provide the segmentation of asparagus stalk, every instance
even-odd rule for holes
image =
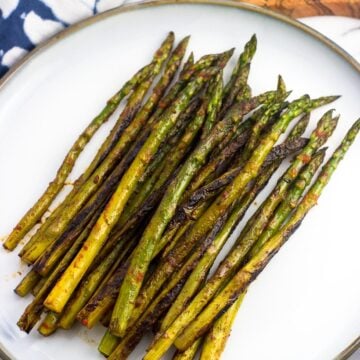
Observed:
[[[191,345],[196,338],[207,330],[218,314],[231,305],[266,266],[275,254],[279,251],[281,247],[297,229],[307,214],[316,204],[323,190],[329,181],[336,168],[355,139],[360,129],[360,119],[358,119],[348,132],[340,145],[335,151],[332,156],[323,167],[321,172],[315,182],[299,204],[285,225],[270,238],[253,258],[242,268],[235,275],[226,286],[206,307],[199,315],[196,320],[190,323],[182,334],[175,340],[175,344],[179,349],[184,349]],[[149,359],[152,354],[151,360],[157,358],[157,352],[152,351],[147,354],[144,359]]]
[[[197,294],[185,311],[189,318],[202,309],[201,306],[212,298],[219,289],[235,271],[246,254],[264,229],[276,207],[285,196],[290,184],[296,178],[303,166],[309,162],[313,153],[323,144],[333,131],[337,123],[337,119],[332,119],[331,115],[332,111],[328,111],[320,120],[317,127],[312,133],[308,144],[296,158],[285,173],[280,179],[272,192],[259,209],[248,222],[241,233],[234,247],[205,286]],[[298,133],[296,126],[291,136]],[[177,320],[169,327],[171,328]]]
[[[119,344],[111,355],[110,359],[124,358],[129,355],[146,331],[151,329],[153,326],[171,304],[171,303],[175,298],[180,290],[187,276],[199,259],[201,255],[211,243],[225,221],[225,215],[218,219],[218,220],[210,234],[206,238],[193,257],[193,260],[188,267],[183,269],[183,271],[175,276],[161,293],[149,307],[137,322],[132,325],[126,333],[125,337],[121,339]]]
[[[178,80],[171,88],[168,93],[163,97],[159,103],[157,110],[153,114],[152,118],[158,118],[162,113],[174,100],[187,83],[196,73],[205,69],[211,66],[216,66],[222,69],[226,64],[229,59],[233,53],[233,49],[229,50],[219,54],[214,54],[206,55],[201,58],[194,64],[186,63],[182,71]]]
[[[111,354],[115,349],[119,342],[119,338],[111,334],[111,332],[107,329],[103,337],[102,338],[98,347],[99,352],[106,357],[110,356]]]
[[[134,311],[132,318],[130,322],[131,324],[135,322],[143,312],[144,310],[152,300],[154,295],[158,289],[155,282],[155,289],[151,286],[146,289],[142,292],[137,300],[138,304]],[[207,207],[205,204],[204,210],[200,208],[200,211],[196,211],[191,214],[193,221],[188,221],[186,225],[181,228],[177,233],[172,243],[166,249],[164,253],[166,257],[173,247],[185,232],[190,225],[200,216]],[[308,119],[301,119],[296,125],[288,137],[289,141],[293,141],[305,131],[307,125]],[[179,279],[183,279],[191,267],[189,267],[197,261],[198,255],[194,254],[182,268],[183,271],[178,272]],[[257,185],[255,185],[253,196],[255,196],[256,188],[260,186],[262,182],[266,182],[264,176],[261,176]],[[197,269],[203,269],[206,263],[204,260],[201,260],[202,264],[197,266]],[[271,155],[271,153],[266,157],[272,161],[276,161],[276,157]],[[246,206],[246,200],[244,199],[242,211],[245,211]],[[174,237],[171,230],[164,236],[170,235],[169,238]],[[161,240],[157,249],[162,247],[163,240]],[[250,204],[251,200],[251,194],[247,200]],[[210,254],[215,246],[215,243],[211,248]],[[238,216],[241,217],[241,210],[239,210]],[[167,287],[169,293],[171,288]],[[175,233],[177,229],[175,226]],[[207,272],[200,272],[205,274]],[[275,153],[279,153],[276,150]],[[275,172],[276,164],[275,166],[274,170]],[[154,254],[157,254],[157,250]],[[176,279],[174,279],[176,285]]]
[[[31,293],[34,297],[36,296],[41,289],[45,283],[47,279],[47,277],[42,277],[36,285],[32,288]]]
[[[246,131],[242,134],[246,145],[245,149],[241,152],[240,157],[242,165],[238,166],[230,172],[222,175],[230,181],[239,173],[242,168],[244,163],[249,157],[260,135],[260,128],[264,127],[274,113],[276,113],[281,105],[280,103],[276,103],[268,108],[258,122],[255,123],[251,130],[250,134]],[[237,142],[230,142],[229,146],[223,149],[218,158],[216,158],[205,166],[195,180],[191,185],[191,189],[188,191],[194,191],[196,190],[205,183],[213,180],[217,173],[221,172],[228,162],[228,159],[235,153],[235,149],[242,143],[240,138]],[[272,150],[265,162],[266,164],[272,161],[271,157],[286,157],[288,153],[293,151],[302,146],[304,139],[298,139],[295,141],[291,141],[278,146]],[[262,125],[258,126],[259,122]]]
[[[194,54],[195,53],[191,52],[186,61],[184,65],[183,66],[183,72],[185,72],[189,70],[189,68],[191,68],[194,64]]]
[[[285,199],[276,211],[272,219],[267,226],[266,230],[262,234],[250,253],[249,258],[251,258],[257,251],[279,228],[290,213],[296,206],[305,188],[310,182],[316,171],[323,161],[325,154],[325,150],[320,150],[312,159],[305,169],[301,172],[291,190]],[[222,353],[225,347],[227,339],[230,334],[232,325],[243,299],[245,292],[243,292],[237,300],[214,324],[205,338],[204,344],[200,358],[205,360],[210,358],[220,359]]]
[[[305,189],[312,179],[315,173],[323,161],[326,149],[322,149],[317,152],[305,168],[300,174],[284,199],[277,208],[275,213],[254,245],[249,253],[249,257],[253,257],[268,240],[280,227],[292,211],[297,205],[301,196]]]
[[[241,127],[244,131],[238,130],[243,138],[247,140],[245,148],[241,153],[241,157],[244,163],[248,159],[260,136],[261,131],[270,120],[279,110],[282,106],[282,102],[290,93],[286,91],[285,85],[281,77],[279,76],[277,91],[275,98],[267,104],[264,105],[265,108],[260,117],[253,124],[250,117],[250,121],[246,121]],[[206,182],[213,179],[214,177],[213,173],[219,168],[221,169],[224,163],[227,163],[226,159],[230,156],[234,154],[239,143],[230,144],[232,147],[227,146],[217,157],[201,170],[196,179],[191,185],[190,192],[194,191]],[[250,134],[246,131],[249,127]]]
[[[147,138],[147,132],[146,130],[133,145],[121,162],[117,166],[112,173],[89,202],[73,219],[69,225],[70,228],[75,228],[78,232],[80,229],[78,223],[83,222],[85,218],[89,217],[95,210],[99,208],[99,204],[103,203],[104,205],[111,195],[115,190],[118,183],[124,173],[137,154],[143,144]],[[36,271],[43,275],[49,272],[55,263],[71,244],[71,239],[65,233],[48,248],[40,259],[36,262],[35,267]],[[107,244],[106,248],[107,248],[113,243],[109,241],[109,246]],[[119,236],[115,236],[115,240]],[[179,127],[177,123],[176,128]]]
[[[27,307],[17,323],[20,329],[26,332],[30,332],[33,327],[38,321],[43,310],[43,303],[51,287],[53,286],[60,276],[65,270],[72,260],[90,232],[91,229],[95,223],[98,215],[97,212],[91,220],[81,234],[76,240],[70,249],[51,274],[47,279],[45,283],[33,300]]]
[[[118,242],[114,247],[109,255],[91,272],[85,277],[68,303],[63,312],[59,322],[59,326],[64,329],[69,329],[73,324],[77,315],[85,305],[101,284],[103,281],[106,282],[106,277],[110,276],[107,274],[112,274],[119,265],[130,252],[136,244],[137,237],[134,232],[130,232],[120,240]]]
[[[166,167],[162,169],[160,176],[153,189],[154,193],[160,193],[160,190],[168,179],[173,175],[176,168],[181,161],[189,151],[190,146],[201,128],[205,119],[205,111],[208,101],[206,96],[191,123],[190,122],[183,136],[180,141],[175,147],[170,155],[166,160]],[[157,255],[170,239],[162,236],[163,242],[159,240],[153,257]],[[125,228],[120,231],[123,233],[138,220],[138,216],[132,218]],[[214,94],[213,89],[209,89],[207,96],[210,96],[210,102],[214,101],[213,98],[216,97],[216,90]],[[149,206],[149,202],[145,202],[142,206],[150,210],[152,206]],[[134,213],[142,213],[141,209],[137,209]]]
[[[174,238],[174,233],[176,233],[176,237],[166,248],[163,253],[162,257],[165,258],[176,244],[176,242],[195,220],[200,217],[207,207],[208,201],[206,200],[210,199],[218,193],[222,188],[230,183],[239,172],[241,168],[232,170],[231,170],[212,182],[202,188],[195,191],[185,203],[180,206],[176,214],[169,225],[170,228],[163,237],[168,237],[169,239],[160,240],[159,245],[169,242],[170,240]],[[263,167],[270,165],[274,161],[280,160],[288,156],[301,150],[307,144],[307,139],[300,138],[307,126],[310,116],[306,115],[301,118],[293,128],[286,141],[279,145],[274,147],[269,154],[264,162]],[[181,231],[177,231],[179,226],[185,222],[187,224],[182,226]]]
[[[108,311],[100,320],[101,325],[102,325],[107,328],[108,328],[110,322],[111,316],[111,311]]]
[[[215,322],[205,337],[204,341],[200,356],[200,360],[220,360],[228,339],[230,335],[232,326],[234,322],[240,306],[247,291],[244,291],[239,297],[221,317],[217,320]],[[193,344],[196,344],[198,340]],[[190,348],[193,346],[192,344]]]
[[[201,248],[195,251],[195,252],[179,271],[170,281],[160,295],[153,299],[153,297],[159,287],[155,290],[150,288],[150,292],[142,292],[137,301],[137,306],[130,321],[130,333],[122,340],[113,356],[114,360],[120,354],[128,354],[131,350],[134,343],[140,340],[141,329],[145,329],[147,324],[150,322],[153,317],[159,316],[160,310],[161,308],[163,312],[164,303],[168,304],[173,302],[174,292],[177,293],[187,275],[196,265],[200,258],[203,251]],[[259,181],[257,190],[254,189],[254,193],[246,200],[250,202],[253,195],[254,197],[256,192],[266,181],[266,176],[264,175]],[[243,204],[244,208],[240,209],[237,215],[241,217],[241,211],[245,211],[245,207],[249,205],[245,200]],[[197,265],[197,269],[202,269],[205,263],[201,258],[201,265]],[[212,254],[215,246],[215,242],[208,251]],[[143,313],[146,308],[150,304],[152,305]],[[141,319],[136,322],[136,321],[142,313]],[[234,225],[235,214],[234,216],[232,225]],[[275,171],[276,165],[274,165],[273,171]],[[271,169],[269,171],[271,174]]]
[[[245,45],[244,50],[239,57],[237,65],[234,69],[229,83],[225,85],[224,92],[224,99],[221,111],[221,115],[224,115],[225,113],[233,103],[237,95],[242,88],[246,85],[249,73],[250,67],[250,63],[256,51],[257,44],[257,40],[254,34],[249,41]]]
[[[160,204],[145,230],[139,244],[135,250],[127,273],[121,286],[118,299],[115,306],[110,327],[111,331],[116,335],[121,336],[125,330],[132,311],[134,306],[134,301],[138,294],[153,253],[155,246],[175,212],[178,203],[187,186],[195,174],[205,161],[212,148],[223,139],[228,128],[238,121],[250,109],[258,104],[264,97],[266,99],[274,94],[268,93],[244,104],[237,105],[226,118],[216,124],[211,133],[206,139],[201,142],[187,159],[177,176],[168,188]]]
[[[277,169],[281,163],[281,160],[275,162],[267,168],[260,174],[255,183],[250,190],[240,197],[240,199],[225,224],[208,249],[207,249],[187,280],[184,286],[162,321],[161,326],[162,331],[166,329],[184,309],[199,288],[201,284],[205,279],[214,261],[235,228],[240,221],[255,198],[265,186],[270,178]],[[189,260],[183,265],[186,267]]]
[[[316,171],[323,161],[325,154],[325,150],[321,150],[317,153],[316,153],[310,162],[297,178],[295,183],[286,198],[281,204],[259,239],[251,250],[249,257],[250,258],[259,251],[261,247],[280,227],[286,218],[297,205],[300,197],[308,184],[309,184]],[[204,360],[212,358],[219,359],[225,347],[227,339],[230,334],[232,325],[246,292],[243,292],[234,304],[218,319],[217,319],[209,332],[205,338],[204,344],[200,358]]]
[[[206,118],[202,132],[202,138],[208,136],[216,121],[218,113],[221,107],[222,99],[223,86],[222,71],[217,74],[217,76],[212,80],[209,91],[212,95],[207,107],[206,114]]]
[[[29,294],[34,287],[38,284],[42,277],[33,270],[30,270],[24,277],[14,290],[14,292],[18,295],[22,297],[24,297]]]
[[[174,218],[175,222],[169,224],[170,228],[160,240],[155,250],[156,255],[160,250],[164,249],[161,255],[162,258],[165,259],[176,245],[178,242],[196,221],[205,211],[210,205],[212,201],[211,197],[210,199],[205,199],[205,201],[200,204],[188,214],[184,213],[186,216]]]
[[[178,351],[177,350],[173,357],[172,360],[191,360],[195,359],[196,354],[202,343],[201,339],[199,339],[193,343],[189,348],[182,352]]]
[[[166,168],[162,171],[153,188],[151,193],[142,203],[142,204],[133,210],[133,204],[129,201],[119,221],[112,231],[109,239],[98,257],[102,257],[104,253],[107,254],[111,249],[115,241],[116,242],[118,238],[141,223],[147,215],[156,205],[160,200],[162,195],[165,190],[167,184],[176,173],[176,165],[182,160],[202,123],[202,117],[195,117],[188,125],[185,130],[184,134],[176,145],[175,149],[175,153],[172,157],[169,153],[169,158],[166,163]],[[183,122],[180,118],[178,121],[185,125],[187,119],[194,108],[194,105],[197,106],[198,101],[193,101],[186,110],[180,117],[185,119]],[[173,137],[176,143],[178,137],[181,136],[181,131],[175,129],[175,133]],[[134,202],[139,202],[139,198],[135,196]],[[140,192],[139,197],[145,196],[146,194]]]
[[[128,81],[122,87],[108,102],[101,112],[91,122],[78,138],[72,146],[58,170],[55,178],[49,185],[45,191],[32,207],[22,218],[15,227],[3,245],[7,250],[14,250],[15,248],[28,231],[39,221],[62,188],[78,157],[86,145],[101,126],[109,119],[120,103],[122,99],[130,93],[136,86],[147,78],[153,69],[153,64],[149,64],[140,70]],[[99,162],[97,158],[92,167],[96,167]]]
[[[59,209],[49,216],[47,224],[36,233],[20,254],[23,260],[29,263],[33,263],[51,243],[60,237],[71,220],[81,208],[82,206],[101,184],[104,179],[113,168],[120,157],[124,155],[130,143],[134,138],[140,129],[142,124],[146,122],[150,114],[146,111],[140,113],[138,118],[133,122],[131,126],[127,126],[142,102],[154,78],[159,72],[163,64],[169,55],[173,41],[173,37],[168,37],[157,52],[157,58],[150,78],[141,83],[129,100],[127,105],[121,114],[117,123],[121,125],[121,129],[126,129],[115,146],[98,168],[76,192],[73,196],[67,198],[66,202],[61,205]],[[162,93],[158,93],[155,98],[150,98],[147,103],[145,109],[153,108],[156,104]],[[182,49],[183,53],[186,50]],[[186,46],[186,40],[184,45]]]
[[[213,151],[209,159],[213,159],[220,154],[220,153],[224,148],[225,147],[240,134],[243,130],[242,126],[246,123],[247,123],[249,128],[254,119],[254,116],[250,116],[250,118],[245,121],[237,126],[230,130],[222,142],[218,144],[218,145]],[[244,88],[239,94],[239,95],[236,100],[236,102],[241,102],[248,101],[252,98],[252,93],[251,89],[248,85],[244,87]],[[255,114],[260,111],[263,107],[262,107],[253,113],[255,113]]]
[[[105,281],[103,286],[101,286],[84,307],[78,314],[76,318],[83,325],[90,329],[114,306],[119,289],[129,263],[128,260],[123,263],[116,269],[114,273],[110,274],[109,278]]]
[[[146,132],[135,142],[126,155],[116,167],[111,174],[100,187],[98,191],[92,197],[88,202],[72,220],[68,226],[68,230],[64,232],[61,236],[46,249],[42,256],[38,259],[34,265],[34,269],[43,276],[47,275],[55,265],[58,260],[68,250],[77,234],[81,231],[88,220],[97,211],[103,211],[109,199],[115,190],[118,183],[121,177],[127,169],[138,153],[141,147],[146,140],[147,136]],[[32,250],[29,250],[28,254],[33,254]]]
[[[219,177],[206,185],[195,191],[193,193],[185,203],[177,211],[177,217],[182,217],[182,213],[188,217],[192,217],[192,213],[203,201],[216,195],[238,175],[244,166],[240,166],[229,170]],[[290,155],[298,153],[307,143],[309,139],[303,138],[298,138],[296,139],[290,139],[275,147],[273,149],[269,154],[264,162],[263,167],[265,167],[275,161],[283,159]]]
[[[273,103],[274,104],[269,104],[267,108],[265,108],[263,113],[260,117],[255,123],[251,130],[250,138],[249,139],[245,146],[244,153],[243,151],[242,156],[246,159],[251,153],[256,146],[260,137],[261,133],[270,121],[272,117],[280,111],[283,106],[283,102],[291,93],[286,91],[286,86],[281,76],[278,77],[277,94],[276,98]]]
[[[156,171],[146,182],[141,188],[140,192],[134,196],[134,199],[130,199],[125,210],[126,216],[123,215],[117,226],[122,229],[121,233],[124,233],[135,221],[138,222],[142,218],[137,216],[133,217],[136,213],[141,212],[142,205],[146,205],[149,210],[150,210],[149,204],[143,202],[147,199],[151,192],[159,192],[158,198],[160,198],[160,192],[159,190],[164,184],[173,174],[177,166],[189,150],[189,148],[201,126],[204,120],[203,111],[199,109],[199,104],[202,108],[203,106],[200,99],[194,99],[198,101],[193,101],[181,116],[185,119],[184,123],[187,124],[183,133],[179,131],[176,134],[164,147],[166,147],[164,157],[161,164]],[[189,119],[191,119],[189,123],[187,123]],[[126,228],[123,227],[127,224]]]
[[[112,149],[125,129],[126,133],[136,130],[137,122],[135,122],[127,128],[126,128],[139,107],[142,100],[144,91],[149,87],[152,81],[160,69],[165,59],[163,54],[168,54],[173,43],[174,37],[173,33],[170,33],[155,54],[151,66],[151,71],[147,78],[138,82],[140,84],[130,98],[127,105],[121,114],[117,122],[97,153],[95,157],[84,173],[76,181],[75,186],[65,199],[48,218],[46,222],[42,225],[38,231],[26,245],[20,253],[20,257],[36,242],[46,230],[62,213],[68,206],[70,201],[78,191],[79,189],[93,173],[98,166],[112,150],[117,154],[119,149]],[[116,103],[117,101],[118,94],[116,94],[109,100],[109,104]],[[107,165],[110,168],[115,159],[116,162],[117,157],[113,155]],[[97,184],[102,179],[98,174],[95,178]],[[120,146],[120,152],[117,156],[121,156],[124,146]]]
[[[211,160],[200,170],[195,179],[191,183],[187,191],[189,194],[195,191],[207,181],[209,181],[210,177],[217,169],[222,168],[229,158],[231,158],[248,140],[252,123],[251,121],[245,121],[240,125],[238,129],[236,138],[231,141],[227,146],[222,149],[218,156],[215,157]]]
[[[152,298],[156,291],[169,278],[176,268],[181,265],[187,255],[198,241],[212,228],[217,218],[222,216],[226,210],[233,206],[237,198],[245,189],[248,183],[254,179],[260,170],[263,163],[270,151],[272,147],[283,131],[285,131],[290,121],[303,112],[309,105],[309,100],[306,95],[292,103],[289,107],[288,111],[283,114],[267,136],[263,138],[259,146],[256,148],[251,157],[244,167],[243,171],[236,177],[232,183],[228,185],[212,204],[196,222],[190,230],[186,237],[182,239],[168,256],[168,257],[161,262],[157,270],[154,272],[144,288],[144,292],[150,293]]]
[[[50,293],[44,303],[46,307],[56,312],[61,312],[75,288],[91,264],[94,258],[103,245],[113,227],[119,219],[126,203],[134,190],[139,179],[143,173],[162,142],[166,137],[179,116],[196,92],[200,90],[206,80],[219,70],[216,68],[211,68],[201,72],[189,83],[169,109],[164,112],[161,119],[155,126],[149,137],[128,169],[122,178],[116,190],[104,211],[99,218],[88,238],[76,257],[62,276]]]
[[[178,145],[178,147],[174,149],[172,156],[167,161],[167,165],[158,180],[153,190],[155,194],[152,196],[143,204],[142,209],[147,209],[145,212],[139,209],[135,210],[142,216],[136,216],[136,218],[131,219],[130,223],[122,229],[120,233],[122,233],[132,226],[150,210],[153,206],[155,198],[159,197],[162,195],[165,183],[167,182],[170,176],[174,174],[176,167],[187,153],[190,145],[202,125],[204,114],[204,109],[199,109],[198,113],[189,126],[183,138]],[[185,66],[179,80],[170,91],[164,100],[160,104],[160,108],[166,107],[180,88],[182,83],[195,71],[197,66],[197,71],[203,67],[207,66],[212,63],[217,65],[221,68],[223,68],[233,53],[233,49],[230,50],[218,55],[207,55],[202,58],[191,68],[191,65]],[[209,92],[209,96],[212,92],[212,91]]]
[[[40,325],[38,329],[38,332],[42,335],[47,337],[54,333],[57,329],[58,322],[59,318],[59,315],[51,311],[46,314],[46,316]]]

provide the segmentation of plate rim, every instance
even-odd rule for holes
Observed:
[[[7,71],[7,72],[0,80],[0,90],[13,78],[16,73],[20,72],[25,65],[48,48],[76,32],[94,24],[106,18],[131,11],[141,10],[141,9],[166,5],[182,4],[211,5],[222,6],[240,9],[257,13],[273,18],[296,28],[311,36],[325,45],[351,65],[354,70],[360,73],[360,63],[355,58],[329,38],[305,24],[297,20],[272,10],[255,5],[235,0],[146,0],[128,4],[124,4],[82,20],[62,30],[38,45],[28,53]]]
[[[313,37],[320,42],[324,44],[349,64],[351,65],[354,70],[360,74],[360,63],[345,50],[330,39],[316,30],[297,20],[272,10],[255,5],[235,0],[145,0],[134,3],[121,5],[90,17],[82,20],[62,30],[41,43],[33,49],[8,70],[6,74],[0,79],[0,92],[14,76],[21,71],[24,66],[37,56],[41,55],[41,53],[74,33],[105,19],[119,14],[143,9],[165,5],[183,4],[210,5],[222,6],[249,11],[270,17],[294,27]],[[0,359],[5,360],[13,360],[12,356],[0,341]],[[340,359],[347,358],[346,355]],[[340,356],[344,355],[341,352]]]

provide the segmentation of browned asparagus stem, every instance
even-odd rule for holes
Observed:
[[[229,180],[225,174],[212,182],[195,192],[190,196],[189,200],[182,204],[171,222],[168,229],[161,240],[159,242],[160,249],[162,249],[163,245],[168,243],[161,256],[165,258],[173,248],[181,237],[190,226],[199,218],[209,205],[212,197],[216,195],[225,185],[232,181],[231,172],[229,172],[230,178]],[[300,119],[285,142],[275,147],[270,153],[264,163],[265,166],[273,161],[284,158],[289,155],[297,152],[306,144],[307,140],[299,138],[305,130],[309,120],[308,115]],[[294,142],[294,146],[290,144]],[[299,144],[298,149],[296,144]]]
[[[120,220],[112,232],[109,239],[100,253],[98,257],[102,258],[104,254],[109,253],[119,237],[140,224],[146,217],[153,208],[157,205],[166,189],[167,185],[176,174],[177,173],[176,168],[187,153],[191,144],[195,138],[202,125],[204,118],[203,116],[196,116],[190,122],[186,128],[183,135],[180,140],[176,145],[173,151],[166,160],[166,167],[162,172],[155,185],[154,184],[153,192],[143,201],[141,205],[132,212],[125,213]],[[194,101],[186,111],[185,117],[188,118],[192,111],[199,105],[198,101]],[[177,138],[179,135],[175,133],[174,138]],[[185,120],[183,124],[187,124]],[[129,207],[125,210],[129,211]]]
[[[237,95],[242,88],[246,85],[250,69],[250,63],[255,53],[257,44],[257,40],[254,34],[249,41],[245,45],[244,50],[240,56],[237,65],[234,70],[229,83],[225,86],[224,93],[224,99],[221,111],[221,118],[228,109],[233,103]]]
[[[73,324],[79,311],[83,308],[91,297],[101,285],[102,283],[106,283],[106,279],[113,273],[124,260],[136,245],[139,236],[133,231],[128,233],[113,247],[112,251],[104,260],[100,262],[98,266],[85,277],[79,285],[76,291],[65,308],[60,319],[59,326],[64,329],[69,329]]]
[[[82,224],[95,213],[98,209],[102,210],[115,190],[118,182],[133,160],[141,147],[146,140],[146,133],[144,133],[140,140],[135,143],[120,163],[116,167],[112,173],[101,186],[99,190],[89,201],[73,219],[68,226],[71,235],[82,230]],[[65,232],[60,238],[51,245],[48,248],[35,264],[34,269],[43,276],[46,276],[56,264],[57,260],[69,249],[75,237],[73,236],[68,236],[68,232]]]
[[[37,286],[34,286],[31,292],[31,294],[35,297],[39,292],[45,283],[47,279],[47,277],[42,277],[36,285]]]
[[[55,178],[49,185],[43,194],[30,210],[25,214],[16,226],[3,245],[7,250],[14,250],[15,248],[28,231],[39,221],[62,188],[78,157],[84,148],[103,123],[107,121],[116,109],[124,97],[128,95],[135,87],[149,76],[154,66],[155,65],[151,64],[143,68],[138,72],[110,99],[105,107],[99,115],[95,117],[75,142],[65,158],[57,173]],[[99,151],[97,156],[93,161],[83,176],[77,182],[77,186],[88,178],[91,174],[94,168],[101,162],[101,158],[108,150],[112,145],[110,137]]]
[[[50,311],[46,315],[46,316],[40,325],[38,329],[38,331],[41,335],[45,336],[49,336],[54,333],[57,329],[59,319],[60,315]]]
[[[202,124],[204,117],[200,117],[196,115],[201,104],[201,96],[193,100],[188,107],[180,117],[178,122],[180,125],[175,127],[174,135],[169,138],[159,151],[150,167],[156,167],[151,176],[144,174],[144,180],[139,185],[139,189],[129,201],[118,223],[113,231],[119,234],[125,233],[131,226],[134,226],[135,218],[137,222],[143,220],[136,215],[142,208],[150,194],[156,192],[174,173],[177,166],[189,150],[191,144]],[[159,192],[158,201],[161,196]],[[160,165],[156,164],[160,161]]]
[[[154,272],[146,287],[142,291],[141,297],[143,302],[152,297],[177,268],[181,266],[184,260],[191,250],[206,233],[211,229],[218,218],[234,205],[235,200],[245,189],[248,183],[253,180],[260,170],[262,165],[274,144],[283,131],[286,129],[290,121],[303,112],[310,104],[309,98],[305,96],[291,103],[287,112],[283,114],[273,127],[271,132],[264,138],[245,166],[243,172],[238,175],[230,185],[229,184],[212,204],[196,222],[190,231],[165,259],[161,263],[157,271]]]
[[[144,330],[157,321],[157,320],[171,303],[173,303],[175,298],[181,289],[187,277],[191,272],[202,260],[201,258],[204,251],[208,251],[212,252],[210,249],[206,250],[210,244],[216,245],[212,242],[219,230],[226,217],[225,216],[219,220],[213,230],[200,246],[195,251],[181,269],[174,276],[161,292],[150,304],[148,309],[142,314],[143,307],[140,309],[136,308],[137,315],[134,314],[135,317],[141,315],[141,317],[134,325],[135,319],[131,322],[130,331],[121,342],[114,354],[112,355],[114,359],[120,354],[129,354],[136,342],[140,340]],[[243,215],[252,200],[265,184],[276,169],[279,164],[273,164],[261,178],[253,189],[249,192],[249,197],[245,203],[240,206],[242,208],[234,215],[232,215],[232,220],[230,226],[230,230],[235,226],[237,218]]]
[[[20,296],[23,297],[29,294],[34,287],[38,285],[41,280],[41,275],[37,274],[33,269],[28,272],[16,287],[14,290],[15,293]]]
[[[282,199],[284,195],[282,193],[288,189],[289,184],[298,174],[304,164],[308,163],[313,153],[323,144],[334,129],[337,121],[331,117],[331,112],[328,112],[320,121],[317,128],[312,134],[309,142],[302,152],[298,155],[277,185],[271,194],[259,210],[260,212],[255,215],[253,219],[248,222],[234,247],[212,277],[200,291],[188,306],[184,312],[178,317],[155,344],[148,358],[156,352],[159,356],[166,349],[180,332],[183,325],[183,321],[189,317],[193,319],[196,315],[216,293],[238,269],[244,256],[251,247],[257,238],[256,233],[262,226],[268,222],[267,211],[278,201]]]
[[[145,312],[137,322],[130,327],[125,336],[121,341],[119,345],[110,357],[112,359],[124,358],[129,355],[136,345],[139,342],[146,331],[150,330],[170,305],[180,291],[183,284],[189,274],[201,257],[201,255],[211,243],[216,235],[220,230],[225,221],[226,216],[219,218],[210,234],[206,238],[203,243],[199,248],[193,260],[189,266],[185,268],[182,274],[171,280],[171,282]]]
[[[155,94],[155,99],[152,95],[142,109],[134,119],[134,117],[155,77],[170,54],[173,42],[173,36],[169,35],[158,51],[154,60],[154,67],[150,77],[141,83],[129,100],[127,105],[120,115],[118,122],[121,136],[107,156],[80,188],[77,187],[73,195],[67,197],[65,201],[49,216],[45,226],[41,227],[28,243],[23,249],[20,254],[23,260],[29,263],[36,261],[50,244],[61,236],[72,219],[86,202],[93,194],[125,153],[139,130],[149,117],[153,108],[159,99],[162,93]]]
[[[100,212],[97,212],[88,224],[86,228],[76,240],[70,249],[51,274],[47,279],[44,285],[39,291],[31,303],[27,307],[17,323],[20,329],[26,332],[30,332],[33,327],[38,321],[43,310],[43,302],[48,293],[59,277],[67,267],[85,240],[94,224]]]
[[[174,223],[185,220],[187,218],[193,218],[192,213],[200,204],[216,195],[238,175],[242,168],[241,166],[234,169],[232,169],[226,172],[218,178],[197,190],[192,194],[186,202],[179,206],[176,214],[173,219]],[[281,160],[290,155],[297,153],[305,146],[308,141],[306,138],[298,138],[296,139],[290,139],[275,147],[273,149],[269,154],[264,162],[263,167],[265,167],[277,160]]]
[[[108,311],[112,309],[115,303],[121,283],[125,275],[129,262],[127,261],[120,265],[104,284],[92,297],[84,307],[78,314],[76,318],[83,325],[89,328],[92,328]]]
[[[313,207],[317,205],[318,200],[322,192],[328,183],[337,167],[354,141],[360,129],[360,118],[353,125],[348,132],[339,146],[328,161],[323,167],[319,175],[309,190],[284,225],[261,247],[260,251],[238,270],[227,284],[207,306],[201,311],[196,318],[192,317],[185,330],[180,334],[180,324],[183,320],[179,317],[172,325],[172,329],[167,331],[166,335],[157,344],[155,349],[144,358],[151,359],[157,358],[167,346],[165,343],[171,343],[176,336],[175,332],[179,335],[175,342],[176,347],[183,349],[187,348],[193,341],[204,333],[219,315],[224,310],[231,306],[245,289],[252,283],[291,236],[299,227],[306,216]],[[202,306],[207,305],[203,301]],[[187,317],[186,313],[182,318]]]

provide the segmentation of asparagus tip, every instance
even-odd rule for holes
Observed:
[[[360,118],[356,120],[351,127],[349,131],[349,132],[352,131],[356,133],[360,131]]]
[[[180,44],[184,45],[182,46],[187,46],[188,43],[191,37],[191,35],[188,35],[184,37],[180,42]]]
[[[340,95],[336,95],[334,96],[329,96],[321,97],[314,99],[311,100],[312,105],[311,108],[314,109],[318,107],[326,105],[331,103],[340,98]]]
[[[236,48],[234,47],[232,48],[231,48],[226,52],[233,54]]]
[[[286,88],[284,87],[286,87],[285,82],[281,74],[279,74],[278,77],[278,83],[277,87],[278,89],[282,87]]]
[[[340,114],[338,115],[337,115],[333,118],[333,122],[334,121],[337,123],[338,122],[340,118]]]
[[[326,152],[328,149],[328,147],[326,146],[324,147],[323,147],[317,151],[314,155],[314,157],[318,157],[316,156],[322,157],[322,159],[324,159]]]
[[[224,55],[226,59],[230,59],[232,56],[235,50],[235,47],[232,48],[223,52],[223,56]]]

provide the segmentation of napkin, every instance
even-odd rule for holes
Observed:
[[[10,67],[37,45],[56,33],[74,23],[104,11],[121,5],[130,1],[120,0],[0,0],[0,76],[4,75]]]

